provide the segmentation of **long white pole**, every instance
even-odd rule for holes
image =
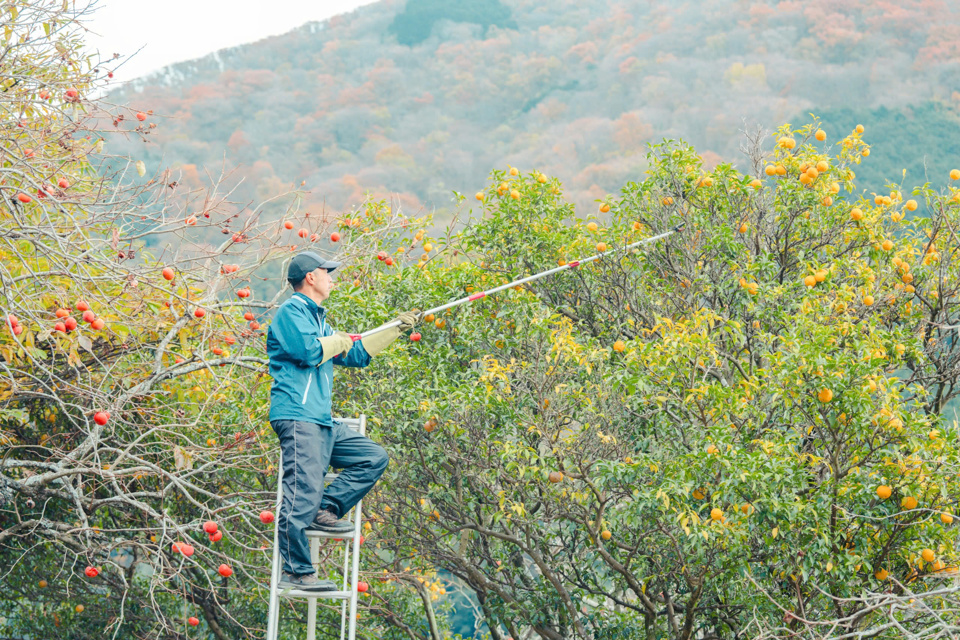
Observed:
[[[424,315],[435,314],[460,305],[478,300],[490,295],[567,270],[576,268],[583,264],[591,262],[614,253],[624,251],[665,238],[682,230],[684,224],[682,223],[671,230],[628,245],[565,264],[494,288],[489,290],[473,294],[423,312]],[[384,330],[399,326],[400,322],[395,320],[360,334],[350,334],[352,339],[356,341]]]

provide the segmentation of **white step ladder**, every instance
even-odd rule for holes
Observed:
[[[307,640],[316,640],[317,598],[341,600],[341,640],[355,640],[356,632],[358,592],[359,552],[361,535],[362,499],[353,509],[354,530],[351,536],[341,533],[328,533],[308,530],[306,534],[310,542],[311,562],[316,566],[319,561],[319,545],[322,538],[339,538],[345,542],[342,586],[342,590],[321,592],[290,589],[280,590],[278,586],[283,562],[279,553],[279,517],[275,519],[268,625],[266,640],[277,640],[279,624],[279,597],[308,599]],[[354,419],[340,418],[336,420],[365,436],[366,416],[362,415]],[[279,464],[276,512],[279,516],[282,497],[282,485],[283,469],[282,456]],[[325,485],[337,478],[338,474],[328,472],[323,479]]]

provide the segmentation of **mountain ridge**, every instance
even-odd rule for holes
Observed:
[[[308,23],[290,32],[186,62],[117,91],[114,99],[169,116],[147,147],[119,146],[157,167],[162,158],[181,168],[186,184],[201,183],[199,167],[237,164],[241,199],[264,199],[306,181],[307,207],[341,210],[355,207],[367,195],[392,198],[409,212],[452,209],[452,191],[470,192],[482,188],[491,169],[508,164],[561,177],[569,199],[584,209],[644,171],[646,145],[664,138],[683,138],[698,147],[707,169],[721,161],[745,162],[738,150],[744,128],[805,124],[809,113],[850,111],[869,120],[878,108],[898,113],[932,105],[944,115],[942,126],[951,127],[960,102],[960,53],[950,44],[960,31],[956,10],[937,0],[910,1],[894,6],[880,1],[728,2],[561,1],[548,6],[525,0],[510,3],[512,29],[441,20],[421,43],[405,47],[389,31],[402,11],[433,0],[384,1],[320,23]],[[875,189],[914,159],[873,155],[857,173]],[[946,163],[954,148],[945,142],[924,152]],[[848,132],[828,128],[831,144]]]

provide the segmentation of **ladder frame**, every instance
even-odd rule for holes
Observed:
[[[317,599],[341,599],[341,640],[355,640],[356,636],[360,549],[362,510],[362,499],[352,508],[354,529],[352,536],[314,531],[306,532],[310,542],[311,561],[316,566],[319,561],[319,546],[321,538],[338,539],[345,542],[342,587],[342,591],[312,592],[296,590],[280,591],[278,586],[282,568],[282,560],[279,553],[279,515],[282,504],[282,490],[283,467],[281,451],[279,462],[274,532],[270,588],[268,628],[265,640],[277,640],[279,628],[279,597],[304,598],[308,600],[307,640],[316,640]],[[334,418],[340,422],[366,436],[366,415],[362,414],[357,418]],[[339,477],[337,473],[326,473],[323,481],[325,485]]]

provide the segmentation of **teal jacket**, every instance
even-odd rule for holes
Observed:
[[[269,359],[269,370],[273,380],[271,389],[269,421],[284,419],[306,421],[324,425],[332,425],[332,386],[334,365],[353,367],[366,367],[371,362],[371,358],[360,341],[355,342],[351,350],[320,364],[323,354],[319,339],[336,333],[325,321],[326,310],[301,293],[294,293],[292,297],[281,304],[268,330],[266,346]]]

